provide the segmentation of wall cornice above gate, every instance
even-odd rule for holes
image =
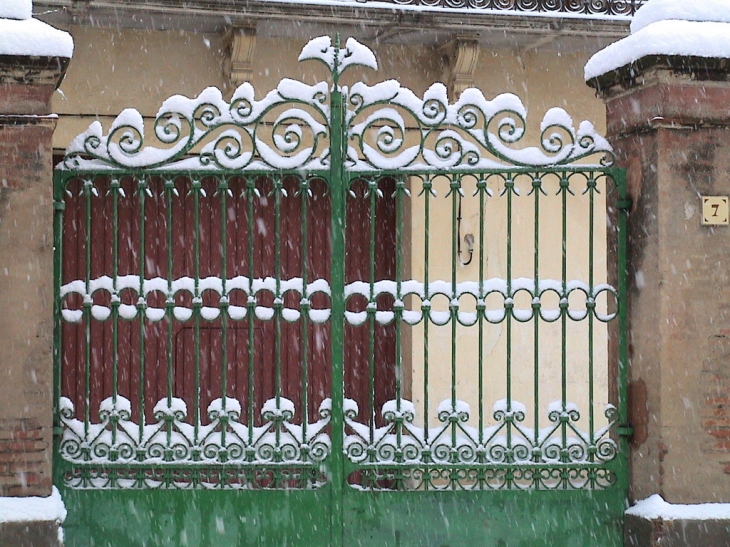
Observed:
[[[587,120],[576,126],[565,110],[553,107],[543,117],[536,146],[518,146],[528,128],[526,108],[516,95],[502,94],[488,101],[479,89],[465,89],[454,103],[449,101],[445,84],[435,83],[420,97],[394,79],[370,86],[362,82],[341,86],[339,77],[353,65],[377,70],[377,61],[372,50],[350,37],[343,48],[326,36],[311,40],[302,50],[298,61],[315,60],[327,65],[331,81],[311,85],[285,78],[261,100],[256,100],[254,89],[249,82],[239,86],[228,103],[217,88],[207,88],[196,99],[176,95],[164,101],[156,116],[151,136],[146,133],[143,118],[136,109],[127,108],[115,119],[106,135],[98,120],[70,143],[62,167],[73,169],[239,170],[244,171],[288,170],[321,171],[330,169],[334,143],[343,142],[344,169],[353,172],[395,171],[432,172],[447,170],[481,171],[514,167],[525,168],[565,167],[592,160],[605,167],[614,161],[610,145]],[[333,113],[341,107],[345,118]]]
[[[604,2],[589,2],[598,7],[582,14],[581,10],[537,9],[515,9],[516,4],[536,6],[539,2],[498,2],[502,7],[484,9],[488,2],[473,2],[476,7],[449,8],[432,1],[381,2],[346,0],[336,2],[247,0],[244,8],[227,0],[154,0],[127,0],[123,1],[93,0],[72,3],[67,0],[36,0],[35,5],[40,19],[58,26],[76,25],[122,29],[187,30],[199,33],[221,33],[231,26],[259,25],[259,36],[302,39],[339,30],[362,41],[378,40],[382,42],[433,46],[443,43],[456,33],[479,33],[481,42],[493,48],[521,48],[544,47],[547,40],[560,39],[560,50],[596,51],[610,42],[628,35],[631,17],[627,15],[607,15],[599,8]],[[630,4],[630,0],[615,0],[615,4]],[[549,8],[557,2],[540,2]],[[587,4],[578,0],[581,9]]]

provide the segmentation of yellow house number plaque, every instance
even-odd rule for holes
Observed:
[[[726,225],[730,224],[730,198],[726,196],[702,196],[702,225]]]

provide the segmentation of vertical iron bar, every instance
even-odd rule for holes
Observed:
[[[110,192],[112,200],[112,288],[111,310],[112,332],[112,402],[116,406],[118,394],[118,312],[119,307],[118,284],[118,256],[119,246],[118,242],[119,232],[118,201],[120,190],[120,182],[118,178],[113,178],[110,183]],[[116,446],[117,428],[117,423],[115,420],[112,424],[112,446]]]
[[[618,485],[624,493],[628,493],[628,461],[629,449],[628,444],[630,435],[627,394],[628,384],[628,272],[627,268],[628,238],[628,220],[630,204],[626,181],[626,171],[622,169],[615,169],[610,173],[618,188],[618,240],[618,322],[619,338],[618,383],[618,416],[619,426],[623,429],[624,433],[620,435],[620,453],[621,451]]]
[[[274,358],[275,364],[275,400],[277,409],[281,408],[280,404],[281,398],[281,378],[282,374],[281,367],[282,306],[281,281],[281,198],[284,191],[282,178],[278,178],[274,182],[274,231],[275,277],[274,321],[275,329],[275,354]],[[280,447],[281,428],[277,425],[275,429],[275,447]],[[280,451],[276,452],[275,461],[280,461]]]
[[[395,340],[395,387],[396,407],[397,411],[401,412],[402,384],[402,327],[403,309],[402,280],[403,226],[403,198],[407,191],[404,178],[398,178],[396,182],[396,242],[395,247],[396,265],[396,293],[394,305]],[[396,447],[400,450],[402,446],[403,422],[399,419],[396,423]],[[396,488],[402,488],[402,472],[398,474]],[[398,450],[396,457],[398,463],[402,462],[402,452]]]
[[[90,406],[91,356],[91,310],[92,302],[90,286],[91,270],[91,221],[92,217],[91,210],[91,195],[93,191],[93,181],[85,179],[84,184],[85,210],[85,295],[83,306],[83,316],[85,328],[85,344],[84,351],[85,373],[85,402],[84,427],[85,439],[89,439],[90,419]]]
[[[255,366],[254,335],[256,300],[253,291],[253,286],[255,273],[254,266],[254,246],[255,240],[254,223],[254,197],[256,193],[256,179],[252,177],[246,181],[246,190],[248,202],[247,218],[248,222],[248,228],[247,232],[248,246],[249,286],[247,302],[248,336],[248,443],[249,450],[248,457],[251,462],[256,454],[252,450],[254,430],[254,394]]]
[[[562,232],[561,265],[562,271],[561,276],[562,284],[561,309],[561,408],[564,413],[567,409],[567,318],[568,308],[567,283],[567,196],[569,188],[569,181],[567,178],[567,173],[561,173],[560,187],[562,202],[562,213],[561,218]],[[565,422],[561,422],[561,444],[564,454],[562,459],[565,460],[565,452],[567,449],[567,426]]]
[[[194,268],[194,284],[193,307],[194,331],[194,395],[193,399],[194,411],[194,443],[196,447],[199,440],[200,418],[200,316],[202,301],[199,289],[200,275],[200,236],[199,232],[200,228],[199,208],[200,192],[203,192],[201,179],[197,178],[193,178],[192,185],[194,216],[193,228],[194,244],[193,254]]]
[[[534,378],[533,410],[534,414],[534,434],[533,441],[535,447],[539,446],[540,413],[539,406],[539,365],[540,361],[539,356],[539,329],[540,309],[538,300],[537,306],[533,303],[533,352],[534,368],[533,372]],[[542,181],[539,173],[535,173],[533,180],[534,208],[534,292],[533,297],[539,300],[540,290],[539,285],[540,281],[539,276],[539,263],[540,207],[540,194],[542,190]],[[540,460],[536,455],[536,461]]]
[[[346,484],[343,449],[344,443],[344,321],[345,303],[344,296],[345,278],[344,274],[346,223],[346,193],[348,186],[344,165],[346,140],[345,109],[342,92],[339,86],[340,49],[339,34],[335,38],[334,55],[333,84],[331,94],[331,170],[330,174],[331,194],[332,252],[331,263],[331,307],[332,381],[332,400],[331,423],[332,445],[331,456],[332,498],[330,530],[332,547],[340,547],[343,543],[343,497]]]
[[[402,350],[401,346],[403,305],[402,284],[403,224],[403,197],[406,193],[405,182],[403,178],[399,178],[396,182],[396,235],[395,254],[396,262],[395,266],[396,272],[396,293],[394,307],[395,337],[395,347],[396,351],[395,358],[395,387],[396,407],[399,412],[401,408],[402,388]],[[401,432],[399,427],[398,434],[398,446],[400,446],[400,436]]]
[[[478,442],[481,447],[484,441],[484,325],[485,302],[484,287],[485,276],[484,265],[484,233],[485,211],[485,195],[487,191],[487,181],[482,173],[478,182],[477,191],[479,195],[479,268],[478,272],[479,283],[477,305],[478,337]]]
[[[587,307],[588,321],[588,354],[589,408],[589,446],[593,447],[595,434],[594,407],[594,316],[595,308]],[[593,306],[595,306],[594,281],[594,233],[595,229],[594,224],[595,219],[594,206],[596,185],[595,173],[590,172],[588,183],[589,203],[589,232],[588,236],[589,256],[589,289]],[[589,461],[594,461],[594,454],[590,451]]]
[[[461,258],[458,256],[459,240],[459,226],[458,213],[461,197],[461,180],[457,174],[451,174],[450,188],[452,199],[452,220],[451,218],[452,232],[451,273],[451,298],[449,304],[451,328],[451,407],[452,411],[456,408],[457,394],[456,386],[457,380],[457,332],[458,318],[457,275],[457,261]],[[452,448],[456,448],[457,444],[457,431],[455,427],[451,427],[451,444]],[[452,463],[457,463],[455,449],[452,453]]]
[[[429,177],[424,181],[424,285],[423,293],[425,302],[422,302],[423,340],[424,361],[423,362],[424,384],[423,388],[424,404],[423,402],[424,410],[423,414],[424,424],[424,446],[429,447],[429,338],[430,308],[429,269],[430,247],[430,198],[432,194],[433,179]]]
[[[167,255],[167,293],[166,304],[167,326],[167,338],[166,342],[167,354],[167,382],[166,391],[168,408],[171,408],[173,395],[174,381],[173,333],[175,300],[173,290],[173,247],[174,243],[173,234],[173,201],[172,197],[175,192],[174,181],[173,177],[165,180],[164,187],[164,192],[166,204],[166,233]],[[168,419],[167,424],[167,445],[169,448],[172,444],[172,423]]]
[[[146,379],[145,346],[145,330],[146,300],[144,292],[145,272],[146,267],[145,238],[145,218],[146,198],[148,190],[148,180],[144,175],[140,178],[139,185],[139,288],[137,307],[137,312],[139,316],[139,354],[140,364],[138,393],[139,415],[139,428],[138,432],[140,445],[142,444],[144,436],[145,414],[145,385]]]
[[[302,442],[308,445],[307,430],[309,417],[308,382],[308,357],[309,315],[308,272],[308,211],[309,185],[307,179],[301,179],[300,184],[301,206],[301,253],[302,299],[300,305],[300,317],[302,333],[301,342],[302,368],[301,392],[302,400]],[[303,460],[306,455],[302,454]]]
[[[228,297],[226,284],[227,278],[227,224],[228,220],[227,205],[227,199],[229,191],[228,179],[223,174],[219,181],[218,189],[220,196],[220,206],[221,246],[220,250],[221,254],[221,292],[220,305],[221,327],[221,388],[222,408],[224,416],[227,404],[227,393],[228,373],[227,369],[228,355],[227,349],[228,335]],[[226,446],[226,427],[221,426],[221,444],[224,450]]]
[[[509,174],[505,184],[507,195],[507,255],[506,259],[507,295],[508,305],[506,302],[506,388],[507,410],[509,416],[512,411],[512,317],[514,304],[512,288],[512,202],[515,182],[512,174]],[[512,423],[511,418],[507,421],[506,434],[507,449],[511,451],[512,445]]]
[[[54,447],[53,468],[54,484],[60,484],[59,479],[63,471],[59,465],[61,458],[54,457],[60,450],[61,433],[60,398],[62,394],[61,379],[63,374],[61,349],[62,345],[62,300],[60,296],[60,291],[63,272],[62,262],[63,252],[63,225],[65,204],[64,197],[64,188],[67,182],[61,172],[55,170],[53,180],[54,231],[53,236],[54,249],[53,258],[53,287],[54,317],[53,350],[53,422],[54,430],[53,441]]]
[[[376,226],[377,184],[377,180],[373,181],[369,181],[369,184],[375,183],[375,185],[369,187],[370,208],[369,261],[369,298],[367,309],[368,329],[369,339],[368,344],[369,402],[369,446],[375,446],[375,419],[376,415],[375,400],[375,321],[377,306],[374,291],[375,276],[376,274],[375,267],[376,251],[375,253],[376,231]],[[376,461],[376,457],[373,453],[371,457],[371,461]]]

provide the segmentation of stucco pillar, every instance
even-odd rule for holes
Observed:
[[[702,226],[701,196],[730,196],[730,64],[727,60],[664,56],[652,56],[589,81],[606,102],[608,138],[615,148],[618,165],[628,169],[627,178],[632,205],[629,217],[630,417],[634,430],[631,453],[631,499],[642,499],[658,493],[671,503],[730,502],[730,226]]]
[[[52,154],[51,137],[57,121],[50,111],[51,95],[60,83],[69,62],[69,58],[0,55],[0,496],[50,496],[52,487],[51,477],[53,381],[52,350],[53,316],[53,245]],[[53,525],[47,524],[30,533],[26,523],[0,525],[0,545],[52,545],[41,536],[54,537]]]

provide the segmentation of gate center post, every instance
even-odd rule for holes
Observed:
[[[330,136],[331,149],[330,164],[331,220],[332,231],[331,256],[331,318],[332,382],[331,434],[332,444],[330,458],[331,487],[330,542],[331,547],[337,547],[343,544],[344,516],[343,499],[345,484],[344,455],[344,371],[345,267],[346,203],[347,182],[344,164],[346,140],[345,131],[343,95],[339,86],[338,56],[340,51],[339,36],[335,40],[335,67],[332,72],[333,82],[330,99],[331,111]]]

